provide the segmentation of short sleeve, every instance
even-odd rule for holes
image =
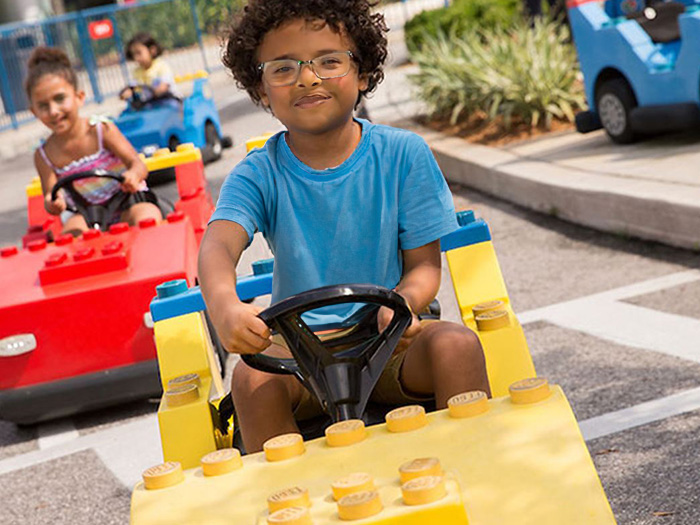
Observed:
[[[217,220],[226,220],[238,223],[246,230],[250,243],[257,231],[265,232],[267,224],[265,217],[265,200],[264,196],[267,192],[267,185],[263,176],[251,165],[244,162],[235,167],[222,186],[215,210],[209,222],[210,223]]]
[[[401,249],[413,249],[430,243],[455,230],[458,226],[456,219],[452,195],[432,153],[423,139],[416,135],[412,135],[406,150],[408,154],[415,152],[405,171],[405,175],[401,177],[399,188],[399,237]]]

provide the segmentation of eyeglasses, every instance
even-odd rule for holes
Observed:
[[[260,63],[257,67],[262,73],[264,79],[271,87],[280,87],[292,85],[298,80],[301,70],[304,65],[309,65],[311,69],[318,78],[323,80],[342,77],[347,75],[350,70],[351,62],[355,55],[350,51],[336,52],[320,56],[308,61],[302,61],[291,59],[276,60]]]

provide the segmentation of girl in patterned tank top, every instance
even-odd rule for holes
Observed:
[[[34,157],[35,165],[40,177],[45,200],[45,208],[50,214],[61,215],[64,232],[77,234],[89,228],[81,215],[67,211],[67,196],[59,195],[56,200],[51,200],[51,192],[58,179],[78,172],[96,169],[114,170],[123,168],[124,182],[120,184],[112,179],[95,178],[76,181],[74,185],[88,201],[94,204],[103,204],[120,191],[134,193],[147,191],[146,180],[148,173],[145,165],[129,142],[114,125],[106,121],[79,117],[79,109],[84,104],[85,93],[78,88],[77,77],[66,54],[59,49],[40,47],[35,50],[29,60],[26,89],[33,113],[52,133],[36,151]],[[151,202],[138,202],[139,199],[127,199],[127,205],[112,218],[112,222],[124,221],[133,225],[146,218],[163,219],[159,208]]]

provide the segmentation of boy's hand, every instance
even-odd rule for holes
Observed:
[[[63,196],[59,193],[54,201],[50,192],[46,194],[45,199],[44,205],[47,212],[52,215],[59,215],[67,209],[67,205]]]
[[[228,352],[240,354],[257,354],[266,349],[271,343],[270,337],[271,333],[269,328],[263,320],[257,316],[264,309],[251,304],[235,301],[227,304],[224,308],[220,309],[215,324],[218,336],[223,346]]]
[[[124,192],[130,193],[134,193],[138,191],[141,185],[142,181],[141,177],[131,170],[127,170],[122,173],[124,180],[121,187]]]
[[[404,352],[412,343],[422,329],[420,322],[417,316],[412,313],[412,323],[407,327],[398,343],[394,353]],[[392,319],[394,314],[394,311],[386,307],[381,307],[377,314],[378,328],[380,333],[386,328]]]

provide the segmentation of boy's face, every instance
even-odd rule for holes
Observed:
[[[359,91],[367,89],[367,79],[359,77],[357,65],[353,60],[348,74],[342,77],[322,80],[312,71],[309,65],[303,65],[296,82],[290,85],[278,87],[270,86],[263,77],[259,89],[262,101],[290,131],[316,134],[323,133],[342,126],[350,120]],[[337,33],[322,22],[308,22],[304,20],[294,20],[268,32],[265,36],[258,50],[258,63],[284,59],[307,61],[331,53],[348,51],[355,52],[355,47],[344,31]]]
[[[31,91],[31,111],[43,124],[56,134],[60,134],[70,130],[79,118],[79,108],[83,105],[85,96],[84,91],[77,91],[63,76],[52,74],[46,74],[39,78]]]

